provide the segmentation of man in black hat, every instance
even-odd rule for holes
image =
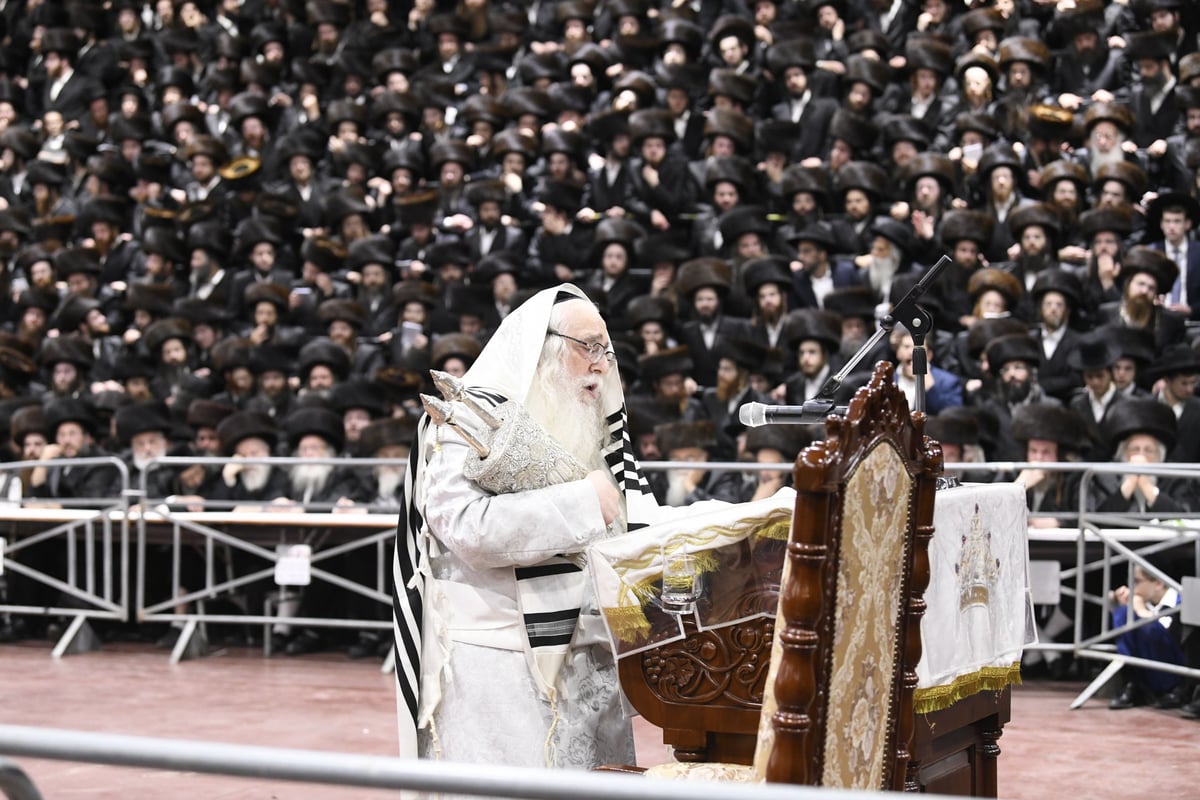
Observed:
[[[53,28],[43,32],[41,40],[42,65],[45,69],[45,83],[36,91],[31,91],[28,96],[31,116],[40,117],[47,111],[58,111],[66,120],[77,120],[86,114],[94,91],[90,84],[92,80],[101,77],[81,74],[74,69],[80,44],[73,31],[65,28]]]
[[[1180,426],[1170,407],[1152,399],[1135,399],[1118,403],[1110,411],[1104,425],[1104,430],[1114,461],[1136,465],[1157,464],[1167,461],[1169,453],[1178,449]],[[1131,473],[1126,475],[1106,474],[1095,477],[1099,512],[1124,512],[1164,514],[1185,512],[1195,493],[1184,479],[1160,478],[1145,474]]]
[[[503,210],[508,200],[507,190],[502,180],[483,180],[470,182],[466,190],[466,199],[474,208],[475,224],[464,234],[463,239],[470,251],[473,263],[478,263],[484,256],[498,254],[524,254],[529,246],[525,234],[510,216],[506,221]]]
[[[718,358],[717,386],[704,388],[699,399],[706,418],[714,423],[720,457],[733,459],[737,453],[736,443],[731,434],[730,425],[740,429],[738,411],[744,405],[751,402],[770,403],[770,397],[751,389],[749,379],[752,371],[760,370],[767,354],[767,348],[754,341],[723,340],[718,342],[715,352]]]
[[[142,337],[146,353],[157,366],[153,389],[154,395],[162,399],[178,394],[184,382],[191,377],[194,368],[190,348],[192,340],[190,324],[182,318],[169,317],[148,325]]]
[[[1086,271],[1081,277],[1083,284],[1080,304],[1077,308],[1084,320],[1090,323],[1103,303],[1119,300],[1120,292],[1118,281],[1121,260],[1124,253],[1124,242],[1132,231],[1134,222],[1132,208],[1128,206],[1114,207],[1102,206],[1085,211],[1080,217],[1079,229],[1090,252],[1087,260]]]
[[[1020,461],[1024,455],[1003,432],[1011,431],[1013,416],[1019,407],[1044,402],[1060,405],[1058,401],[1048,397],[1038,382],[1038,367],[1042,354],[1039,344],[1029,334],[1013,333],[992,340],[983,351],[988,371],[995,381],[992,390],[980,405],[991,412],[999,422],[999,428],[1002,433],[992,456],[997,461]]]
[[[245,318],[244,302],[246,289],[251,283],[273,283],[290,290],[293,279],[292,272],[280,263],[280,250],[285,243],[274,221],[261,217],[249,217],[239,223],[234,234],[233,251],[238,259],[249,262],[249,270],[242,264],[230,282],[230,312],[234,317]]]
[[[746,262],[743,266],[742,275],[746,293],[753,306],[751,320],[753,340],[771,348],[782,348],[787,345],[784,335],[785,319],[791,308],[797,305],[792,295],[793,274],[786,259],[778,256],[771,256]]]
[[[1126,38],[1126,59],[1134,65],[1135,71],[1141,78],[1140,84],[1130,92],[1130,106],[1135,119],[1134,140],[1139,148],[1146,148],[1156,141],[1165,139],[1174,133],[1180,116],[1180,110],[1174,96],[1176,81],[1173,71],[1174,44],[1169,36],[1151,31],[1131,34]]]
[[[1088,460],[1102,460],[1108,456],[1102,431],[1104,420],[1111,406],[1126,399],[1118,393],[1113,377],[1112,367],[1120,355],[1120,347],[1101,333],[1093,332],[1080,338],[1070,352],[1069,363],[1073,368],[1082,374],[1083,388],[1077,390],[1068,407],[1086,424],[1092,446],[1082,452]]]
[[[186,410],[186,424],[192,431],[192,438],[179,454],[184,456],[217,457],[221,455],[217,428],[220,422],[237,411],[235,407],[201,398],[191,400]],[[217,466],[194,465],[180,471],[176,477],[177,484],[175,501],[180,502],[180,497],[190,499],[191,503],[184,506],[190,511],[203,511],[203,498],[210,496],[221,477],[221,468]]]
[[[1146,372],[1147,381],[1161,382],[1161,388],[1157,395],[1158,400],[1169,407],[1178,421],[1178,427],[1181,432],[1200,430],[1195,426],[1200,425],[1200,399],[1195,396],[1197,381],[1200,376],[1200,362],[1192,348],[1185,344],[1176,344],[1166,349]],[[1180,437],[1168,455],[1171,461],[1192,463],[1200,460],[1200,443],[1195,436],[1185,435]]]
[[[114,416],[118,440],[124,449],[120,456],[128,468],[130,488],[140,488],[143,472],[146,480],[146,493],[141,502],[151,504],[180,493],[175,470],[164,466],[158,466],[151,470],[147,470],[153,460],[169,455],[183,455],[183,448],[178,448],[173,453],[168,437],[173,428],[166,406],[157,401],[131,404],[118,409]],[[117,480],[110,488],[108,496],[115,497],[119,495],[123,485],[119,476]]]
[[[351,243],[347,250],[345,265],[347,281],[351,284],[352,298],[363,307],[366,317],[363,327],[364,335],[377,336],[394,327],[396,315],[392,294],[394,275],[393,267],[395,250],[394,243],[385,235],[375,234]]]
[[[97,423],[94,413],[81,399],[63,398],[49,403],[46,413],[46,426],[52,442],[43,448],[40,460],[88,458],[109,455],[96,445]],[[107,464],[81,466],[69,464],[60,466],[34,468],[30,477],[30,492],[33,497],[71,500],[112,501],[111,487],[120,478],[116,468]]]
[[[369,378],[386,362],[385,350],[376,343],[359,341],[366,318],[366,311],[360,304],[350,300],[332,299],[323,302],[318,309],[318,317],[321,323],[327,325],[325,332],[331,340],[344,349],[351,359],[351,374]]]
[[[806,308],[790,312],[785,325],[785,335],[791,352],[795,353],[796,370],[782,386],[774,388],[773,396],[777,402],[784,401],[790,404],[800,404],[817,395],[827,379],[839,365],[835,364],[832,358],[839,350],[842,323],[835,313],[814,308]]]
[[[414,83],[434,81],[442,82],[453,86],[455,94],[460,97],[471,94],[476,86],[475,61],[472,55],[463,51],[462,45],[466,30],[464,23],[453,14],[438,14],[429,19],[428,34],[435,38],[436,59],[412,75]]]
[[[1151,246],[1165,253],[1178,268],[1178,274],[1169,289],[1164,292],[1166,296],[1164,304],[1167,309],[1184,315],[1193,320],[1200,320],[1200,246],[1192,247],[1191,231],[1200,215],[1200,205],[1190,194],[1169,192],[1158,195],[1151,203],[1147,211],[1147,223],[1158,222],[1159,231],[1148,231],[1153,236],[1161,231],[1161,241],[1156,241]]]
[[[664,231],[680,223],[680,214],[691,209],[695,199],[696,188],[685,157],[669,147],[676,137],[673,122],[669,117],[669,113],[661,109],[639,109],[630,116],[629,127],[632,147],[637,155],[630,162],[632,189],[627,210],[649,229]]]
[[[671,469],[666,474],[667,482],[666,505],[678,507],[715,499],[734,503],[741,493],[741,476],[734,472],[712,472],[702,466],[690,469]],[[659,425],[655,430],[655,437],[664,456],[665,460],[703,464],[710,460],[710,450],[717,445],[716,432],[713,422],[708,420],[670,422]]]
[[[359,481],[351,471],[330,463],[305,463],[332,459],[338,456],[345,444],[344,425],[338,414],[325,407],[312,406],[295,409],[283,422],[291,455],[300,462],[288,468],[290,499],[304,508],[329,511],[336,506],[351,506],[361,492]],[[316,651],[324,646],[323,638],[312,628],[292,629],[276,624],[275,635],[283,634],[287,641],[277,641],[288,655],[298,655]],[[313,606],[313,617],[327,612],[331,605],[329,587],[323,584],[302,593],[300,599],[281,602],[279,616],[285,618],[308,606]]]
[[[1100,324],[1116,324],[1153,331],[1157,348],[1161,349],[1171,344],[1182,342],[1185,337],[1185,318],[1182,314],[1162,307],[1157,299],[1168,291],[1178,277],[1178,266],[1163,253],[1146,246],[1137,246],[1130,249],[1123,259],[1118,277],[1121,287],[1121,301],[1103,304],[1099,309],[1097,319]]]
[[[1068,360],[1078,344],[1079,334],[1071,327],[1072,317],[1080,302],[1081,286],[1074,273],[1061,269],[1050,268],[1039,274],[1031,292],[1037,323],[1032,332],[1041,345],[1043,358],[1039,366],[1039,383],[1048,394],[1066,402],[1081,383],[1078,367],[1072,367]]]
[[[545,282],[574,281],[582,273],[591,247],[593,234],[591,229],[578,222],[576,216],[582,201],[582,187],[561,181],[548,181],[539,192],[539,199],[543,206],[541,225],[533,235],[527,252],[526,271],[531,278]]]
[[[831,119],[839,104],[830,97],[815,96],[809,84],[809,75],[815,68],[816,54],[811,40],[800,38],[774,44],[767,53],[767,63],[777,82],[782,83],[786,93],[785,99],[771,108],[771,117],[798,123],[800,133],[789,155],[796,162],[809,158],[820,157]]]
[[[227,417],[219,423],[216,430],[220,444],[221,455],[236,459],[222,468],[221,476],[208,499],[222,503],[224,507],[234,503],[234,509],[243,508],[258,510],[265,503],[290,497],[291,491],[287,474],[280,468],[267,464],[246,464],[242,460],[267,458],[273,455],[272,448],[277,440],[278,434],[274,421],[262,413],[250,411],[240,411]]]
[[[639,373],[643,389],[649,389],[658,404],[673,411],[677,419],[688,421],[705,418],[705,414],[699,400],[694,396],[698,387],[691,375],[694,371],[694,363],[687,347],[679,346],[660,350],[651,354],[642,355],[638,360]]]
[[[47,391],[45,397],[47,401],[56,398],[80,398],[89,394],[89,377],[94,361],[94,357],[84,341],[79,336],[62,336],[45,339],[38,351],[37,360],[40,365],[47,370],[46,383]]]
[[[1147,331],[1121,326],[1108,325],[1096,329],[1096,336],[1104,335],[1118,345],[1119,355],[1112,367],[1113,377],[1118,394],[1125,399],[1151,396],[1148,390],[1141,385],[1144,381],[1143,371],[1155,360],[1155,348],[1153,335]]]
[[[729,316],[724,309],[731,285],[728,263],[718,258],[696,258],[681,265],[675,283],[676,292],[687,304],[689,320],[680,327],[680,343],[687,346],[694,365],[693,377],[703,386],[716,386],[716,360],[712,352],[718,338],[751,340],[752,336],[748,320]]]
[[[792,288],[799,308],[821,308],[829,294],[838,289],[862,285],[857,269],[850,260],[835,260],[832,256],[839,243],[830,224],[823,221],[814,221],[789,236],[789,243],[795,247],[796,259],[789,266],[793,276]]]
[[[1094,2],[1076,3],[1074,8],[1065,7],[1057,12],[1047,32],[1048,38],[1059,33],[1066,39],[1067,45],[1056,58],[1052,82],[1056,95],[1065,108],[1075,110],[1099,91],[1115,92],[1119,87],[1123,53],[1122,48],[1109,48],[1106,36],[1102,35],[1107,30],[1104,3]]]
[[[927,418],[926,435],[940,443],[945,463],[982,464],[988,460],[982,446],[981,426],[978,409],[967,406],[953,406],[943,409],[938,415]],[[996,479],[995,473],[986,469],[945,470],[946,477],[958,477],[962,482],[989,483]]]

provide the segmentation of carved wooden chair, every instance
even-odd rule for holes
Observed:
[[[929,578],[927,549],[932,530],[935,484],[941,465],[940,447],[923,437],[924,415],[911,416],[904,396],[893,383],[893,366],[880,362],[870,383],[855,395],[844,418],[832,417],[826,422],[826,438],[801,453],[794,468],[796,502],[775,620],[758,619],[717,630],[691,633],[686,639],[621,660],[621,682],[633,706],[649,721],[662,727],[681,762],[648,770],[660,776],[721,777],[849,788],[911,790],[918,788],[911,748],[914,728],[913,697],[921,651],[920,623],[925,607],[922,597]],[[736,770],[695,764],[712,758],[755,766]],[[744,735],[757,729],[756,740]]]

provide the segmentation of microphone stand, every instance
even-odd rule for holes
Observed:
[[[829,377],[817,395],[804,403],[805,411],[825,409],[827,415],[835,410],[835,396],[849,374],[854,371],[882,338],[891,334],[897,322],[901,322],[911,334],[914,343],[913,360],[913,370],[916,386],[913,411],[924,413],[926,408],[925,387],[925,377],[928,373],[928,363],[925,345],[926,336],[933,326],[933,315],[917,302],[932,285],[936,276],[953,260],[944,254],[934,266],[925,271],[919,280],[900,301],[893,304],[892,312],[879,321],[879,328],[837,373]]]

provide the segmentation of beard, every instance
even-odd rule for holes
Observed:
[[[1005,401],[1010,405],[1016,405],[1024,402],[1031,395],[1033,380],[1031,379],[1002,382],[1001,389]]]
[[[379,468],[376,474],[378,496],[381,498],[390,498],[395,496],[404,479],[404,470],[401,468],[389,467],[384,466]]]
[[[1125,155],[1120,146],[1114,146],[1107,152],[1102,152],[1094,146],[1089,148],[1089,160],[1093,177],[1101,167],[1122,162],[1125,160]]]
[[[294,492],[301,497],[311,494],[316,494],[326,483],[335,466],[328,464],[302,464],[291,467],[289,477],[291,486]]]
[[[666,505],[676,507],[682,506],[686,505],[686,499],[688,492],[685,482],[688,472],[687,470],[673,470],[667,472],[668,486],[666,497]]]
[[[143,456],[135,454],[132,457],[132,462],[136,470],[140,471],[144,471],[154,459],[166,454],[164,453],[157,456]]]
[[[1047,253],[1038,253],[1036,254],[1021,254],[1016,260],[1019,270],[1022,275],[1035,275],[1051,265],[1050,260]]]
[[[768,325],[776,325],[783,316],[783,307],[781,305],[772,307],[764,308],[759,308],[759,314],[763,322]]]
[[[871,286],[874,290],[886,296],[890,288],[892,281],[900,266],[900,256],[893,248],[885,258],[872,257],[868,270],[868,274]]]
[[[696,312],[696,317],[697,321],[706,326],[714,324],[717,320],[718,312],[715,311],[710,313],[700,312]]]
[[[550,436],[567,450],[580,464],[589,469],[605,468],[600,450],[608,432],[603,410],[599,398],[589,399],[584,391],[584,387],[601,379],[591,375],[576,377],[570,375],[562,358],[557,357],[558,350],[552,349],[544,352],[525,403],[526,411]],[[545,358],[547,351],[553,356],[549,359]]]
[[[1151,297],[1141,294],[1137,294],[1124,299],[1124,310],[1130,321],[1134,326],[1142,328],[1150,327],[1153,321],[1154,301]]]
[[[266,464],[253,464],[244,466],[239,474],[244,488],[251,492],[257,492],[265,487],[270,476],[271,466]]]

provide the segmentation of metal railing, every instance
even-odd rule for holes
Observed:
[[[421,796],[441,794],[548,800],[695,800],[698,794],[712,794],[726,800],[798,800],[828,798],[828,789],[780,784],[698,784],[693,781],[655,780],[636,775],[608,772],[469,764],[341,753],[110,734],[18,726],[0,725],[0,753],[7,755],[122,766],[416,792]],[[880,792],[842,789],[837,796],[846,800],[867,800],[885,796]],[[940,795],[924,795],[935,800]]]
[[[250,608],[239,614],[208,614],[202,606],[206,601],[235,594],[251,583],[269,580],[280,555],[263,543],[316,542],[311,577],[384,606],[390,605],[390,562],[396,511],[363,515],[362,505],[343,510],[326,505],[283,511],[276,505],[263,513],[232,511],[233,503],[205,502],[205,512],[192,513],[147,496],[148,476],[155,470],[205,466],[220,467],[233,462],[287,467],[302,463],[368,469],[380,465],[403,466],[403,459],[192,458],[166,457],[150,462],[132,489],[127,466],[117,458],[106,458],[6,463],[0,471],[17,471],[38,466],[107,464],[120,471],[123,488],[119,497],[74,500],[73,505],[91,505],[91,509],[0,508],[0,524],[33,532],[7,542],[6,569],[89,604],[88,608],[0,604],[0,612],[68,616],[81,625],[89,618],[182,623],[194,630],[197,624],[268,624],[278,619]],[[1061,571],[1062,593],[1074,603],[1074,638],[1070,644],[1040,643],[1032,648],[1068,650],[1083,657],[1117,659],[1109,642],[1141,622],[1111,631],[1106,612],[1099,634],[1084,630],[1084,608],[1090,603],[1106,610],[1115,569],[1139,564],[1153,575],[1159,573],[1149,559],[1164,549],[1190,544],[1196,547],[1195,563],[1200,567],[1200,547],[1195,530],[1154,522],[1151,515],[1097,514],[1093,509],[1093,479],[1101,475],[1138,473],[1200,481],[1200,465],[1159,464],[990,462],[946,464],[947,471],[969,470],[1011,476],[1026,468],[1081,474],[1079,510],[1052,515],[1078,525],[1053,531],[1030,528],[1030,543],[1069,542],[1075,545],[1075,564]],[[147,545],[152,539],[170,544],[171,595],[147,598]],[[68,572],[62,576],[47,575],[22,562],[22,554],[38,544],[57,539],[65,542]],[[353,580],[324,568],[328,560],[357,551],[368,553],[375,564],[371,580]],[[298,625],[386,630],[391,624],[379,619],[333,617],[297,617],[287,621]],[[199,586],[183,586],[181,561],[187,548],[202,554],[205,577]],[[704,469],[748,473],[789,470],[790,465],[737,462],[704,462]],[[646,472],[699,468],[700,462],[660,461],[642,463]],[[229,564],[234,553],[262,567],[234,575]],[[1093,573],[1102,572],[1103,591],[1089,593],[1085,582]],[[129,522],[136,524],[136,550],[130,550]],[[122,576],[130,575],[131,553],[135,572],[132,587]],[[1099,546],[1102,553],[1089,561],[1088,550]],[[71,641],[65,636],[56,655],[66,651]],[[1200,515],[1180,514],[1183,519],[1194,519],[1200,529]],[[1179,582],[1160,575],[1178,590]],[[136,501],[140,513],[128,512]],[[310,513],[312,507],[333,513]],[[187,612],[175,607],[194,604]],[[75,567],[81,556],[85,567]]]
[[[0,473],[11,478],[33,468],[78,468],[99,466],[112,467],[120,477],[118,495],[110,498],[28,498],[35,508],[22,508],[3,518],[13,524],[6,526],[5,533],[18,532],[21,527],[37,527],[35,531],[17,538],[6,536],[2,568],[54,593],[55,601],[39,604],[0,602],[0,613],[62,617],[70,619],[51,653],[56,656],[95,649],[96,640],[87,624],[88,620],[103,619],[123,622],[129,618],[129,528],[126,513],[130,484],[127,464],[113,456],[93,457],[11,462],[0,465]],[[36,557],[25,559],[43,544],[63,541],[66,559],[53,559],[49,566]],[[61,567],[61,574],[51,574],[51,567]],[[62,507],[57,509],[35,507],[49,504]],[[8,506],[0,503],[0,517]]]

